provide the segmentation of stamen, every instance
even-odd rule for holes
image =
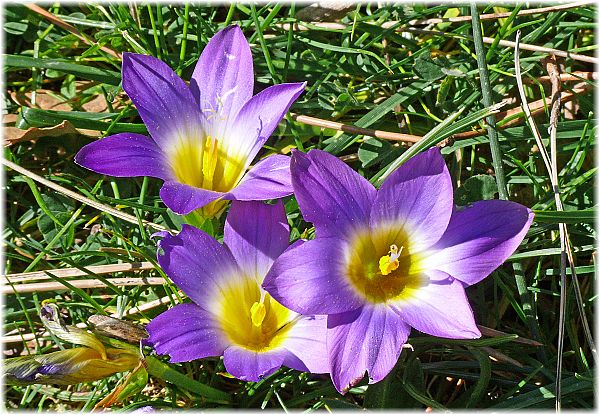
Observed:
[[[385,276],[388,275],[399,267],[399,261],[398,259],[400,256],[404,247],[402,245],[399,250],[395,244],[392,244],[388,253],[390,255],[385,255],[380,258],[379,263],[379,267],[381,274]]]
[[[203,188],[208,189],[213,189],[213,184],[215,172],[217,164],[217,158],[218,140],[214,139],[210,136],[207,136],[205,140],[203,152],[202,161]]]
[[[266,315],[266,309],[263,302],[262,301],[260,302],[254,302],[254,303],[250,309],[252,322],[255,327],[260,327]]]

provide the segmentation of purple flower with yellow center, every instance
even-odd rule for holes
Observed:
[[[299,370],[315,373],[329,373],[329,365],[325,346],[326,332],[326,316],[302,315],[285,308],[260,287],[274,260],[288,248],[289,230],[283,204],[268,205],[261,202],[233,202],[225,222],[224,246],[199,229],[185,224],[177,237],[164,232],[160,233],[158,262],[162,268],[193,302],[178,305],[155,318],[146,327],[149,334],[148,343],[154,347],[157,353],[170,355],[171,362],[184,362],[206,357],[223,355],[225,367],[230,374],[242,380],[256,381],[272,373],[283,365]]]
[[[203,217],[212,217],[221,213],[228,200],[267,200],[289,195],[292,191],[289,174],[289,156],[273,155],[257,162],[248,172],[249,166],[285,114],[304,89],[305,83],[274,84],[253,97],[253,62],[249,45],[238,26],[230,26],[217,33],[209,42],[203,51],[193,73],[189,86],[165,63],[151,56],[128,53],[123,55],[122,86],[135,105],[150,134],[150,138],[135,133],[119,133],[87,145],[80,150],[75,159],[77,163],[98,173],[121,177],[149,176],[165,180],[160,195],[165,204],[176,213],[184,215],[202,207]]]
[[[327,345],[333,383],[343,394],[369,371],[370,384],[383,379],[393,368],[412,327],[424,333],[447,338],[467,339],[480,337],[464,287],[479,282],[505,261],[522,241],[533,219],[533,211],[517,203],[497,200],[481,201],[461,210],[454,208],[451,178],[439,150],[435,148],[414,157],[391,174],[378,191],[365,179],[334,156],[319,150],[312,150],[306,154],[297,151],[292,155],[291,172],[294,191],[304,218],[315,225],[317,238],[283,253],[272,266],[263,286],[278,302],[299,313],[327,315]]]

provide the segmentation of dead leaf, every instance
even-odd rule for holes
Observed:
[[[4,146],[7,147],[20,142],[35,140],[41,137],[56,137],[71,134],[82,135],[90,137],[100,137],[100,131],[86,130],[77,130],[70,122],[66,120],[55,126],[42,128],[32,127],[26,130],[23,130],[16,127],[8,126],[4,126]]]

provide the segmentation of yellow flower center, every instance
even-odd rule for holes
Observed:
[[[185,137],[179,140],[173,148],[169,157],[171,168],[176,179],[180,182],[194,187],[221,192],[228,192],[236,186],[242,177],[246,167],[246,157],[235,149],[228,148],[223,140],[219,140],[210,136],[202,138],[195,137]],[[202,213],[207,217],[217,216],[225,207],[226,201],[217,200],[203,208]]]
[[[248,278],[236,282],[221,292],[222,297],[220,301],[219,314],[221,326],[228,338],[233,344],[255,351],[266,351],[280,346],[294,323],[292,312],[277,302],[267,293],[259,287],[258,283],[254,280]]]
[[[419,255],[411,251],[410,243],[404,230],[392,229],[365,231],[358,234],[348,247],[346,262],[346,274],[351,284],[359,295],[373,303],[384,303],[391,300],[406,299],[414,295],[417,289],[423,286],[426,282],[426,278],[422,273],[420,267],[421,259]]]

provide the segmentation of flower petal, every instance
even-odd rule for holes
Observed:
[[[394,228],[403,228],[411,242],[411,250],[417,252],[429,247],[439,240],[446,229],[452,213],[453,205],[453,196],[452,181],[445,163],[438,148],[435,147],[412,158],[390,175],[382,185],[378,192],[371,211],[371,228],[387,227]]]
[[[201,123],[201,113],[197,103],[186,84],[167,64],[151,56],[129,53],[123,53],[122,82],[123,88],[135,105],[149,132],[160,148],[167,150],[171,145],[172,141],[185,137],[198,135],[198,130]]]
[[[248,171],[237,186],[229,193],[227,197],[235,200],[263,200],[280,198],[290,195],[293,191],[289,166],[291,159],[289,156],[279,155],[272,155],[260,161]]]
[[[281,348],[266,352],[257,352],[237,346],[229,346],[224,353],[224,365],[228,372],[233,376],[241,380],[257,382],[263,378],[268,376],[281,367],[286,356],[287,352],[285,349]]]
[[[119,133],[91,143],[81,148],[75,157],[75,162],[80,165],[97,173],[120,177],[148,176],[168,180],[172,177],[171,169],[164,160],[164,154],[151,138],[136,133]]]
[[[234,122],[230,127],[224,138],[225,144],[239,153],[246,155],[249,164],[271,135],[292,104],[304,90],[306,82],[302,83],[289,83],[270,86],[251,98],[240,110]]]
[[[331,369],[331,376],[336,389],[343,394],[362,379],[367,370],[369,374],[370,383],[374,383],[383,379],[393,368],[397,361],[410,332],[410,327],[403,322],[396,314],[381,303],[380,305],[368,305],[352,312],[328,316],[328,327],[327,340]]]
[[[216,299],[220,287],[231,279],[238,278],[241,273],[233,257],[228,249],[206,233],[192,226],[184,224],[181,231],[178,235],[166,235],[158,243],[158,263],[165,272],[184,293],[197,304],[210,311],[208,304],[212,304]]]
[[[283,346],[290,352],[287,356],[283,364],[288,367],[298,370],[313,373],[329,373],[329,359],[327,353],[326,341],[327,331],[327,316],[302,316],[290,330],[285,339]]]
[[[164,183],[160,191],[160,196],[164,203],[174,212],[180,215],[185,215],[210,203],[223,197],[223,193],[213,191],[199,188],[187,185],[174,181],[169,181]]]
[[[275,261],[264,280],[263,287],[280,303],[292,310],[302,314],[320,314],[341,313],[359,308],[364,302],[354,291],[347,280],[343,276],[343,259],[344,255],[338,239],[332,238],[319,238],[304,243],[293,249],[287,250]]]
[[[253,63],[250,47],[239,26],[233,25],[220,31],[214,35],[203,50],[193,73],[190,83],[190,87],[203,112],[207,115],[208,123],[222,131],[208,131],[214,137],[222,137],[225,126],[232,122],[242,106],[252,97],[254,80]],[[211,114],[218,113],[218,123],[211,123]]]
[[[149,336],[146,342],[153,346],[158,354],[169,354],[172,362],[186,362],[201,358],[213,356],[220,356],[228,345],[225,337],[218,323],[212,314],[193,303],[186,303],[177,305],[156,317],[146,326]]]
[[[289,245],[289,228],[284,207],[281,201],[274,205],[268,205],[260,201],[248,202],[233,201],[226,219],[224,230],[224,242],[230,250],[242,270],[249,275],[255,277],[258,284],[261,284],[273,262]]]
[[[394,302],[391,306],[404,322],[422,332],[439,337],[462,339],[480,338],[481,334],[477,326],[462,283],[440,271],[431,271],[427,273],[430,277],[429,284],[418,289],[410,299]]]
[[[438,269],[469,285],[477,283],[488,275],[499,266],[516,250],[526,234],[532,222],[534,215],[530,209],[514,202],[498,200],[487,200],[478,202],[460,211],[454,212],[446,231],[437,244],[432,248],[432,252],[424,264],[426,267]]]
[[[315,225],[318,237],[342,236],[351,234],[354,228],[368,226],[370,209],[376,194],[375,188],[364,178],[336,157],[323,151],[317,150],[312,150],[305,154],[295,150],[290,167],[295,195],[305,220]]]

